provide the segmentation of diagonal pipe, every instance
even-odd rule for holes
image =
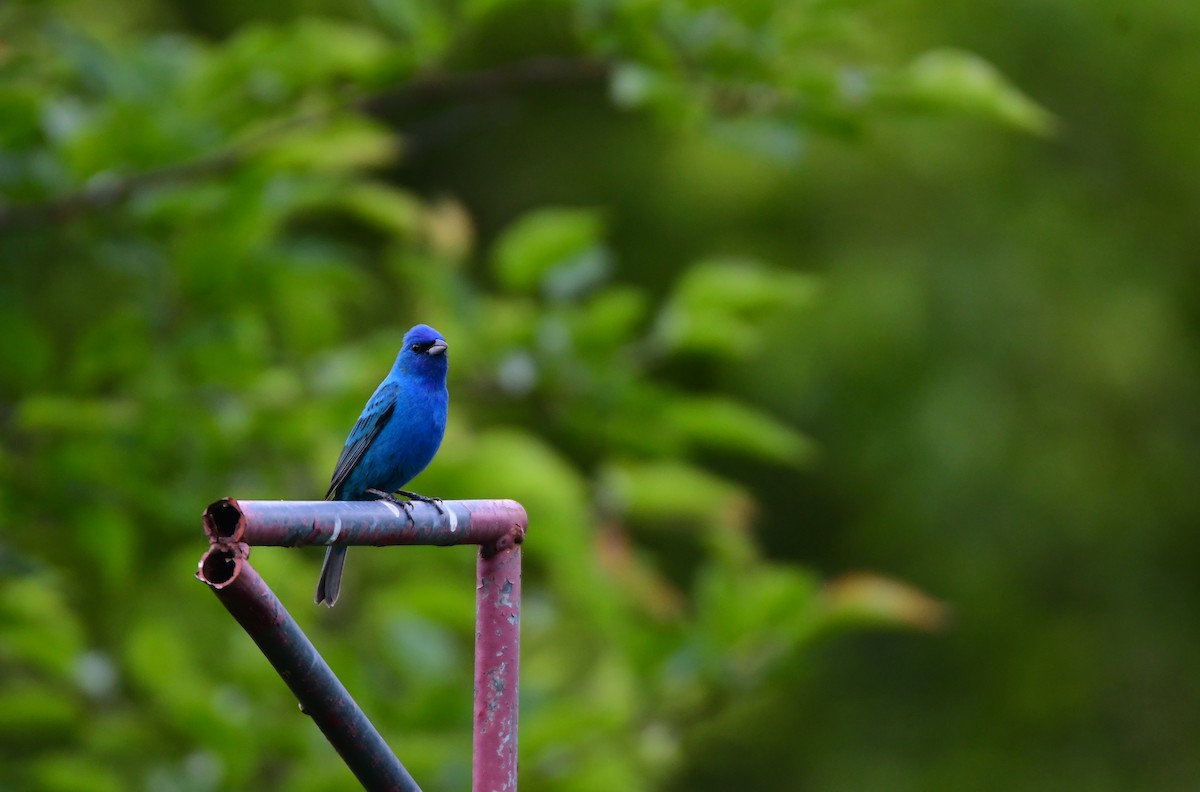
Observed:
[[[245,545],[231,547],[212,547],[201,559],[197,576],[211,587],[219,600],[253,640],[295,695],[303,711],[311,717],[366,790],[394,790],[398,792],[421,792],[419,787],[272,591],[248,562]]]

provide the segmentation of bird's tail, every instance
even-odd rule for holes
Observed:
[[[327,551],[318,581],[315,597],[316,604],[324,604],[331,607],[336,603],[338,597],[347,548],[343,546],[330,546]]]

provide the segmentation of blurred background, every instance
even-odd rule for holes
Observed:
[[[216,497],[312,499],[322,495],[346,433],[413,322],[430,322],[450,340],[452,419],[440,456],[412,487],[445,498],[519,498],[530,512],[522,634],[521,787],[528,790],[1192,790],[1200,773],[1200,639],[1196,470],[1200,468],[1200,150],[1197,145],[1200,6],[1192,2],[963,1],[407,0],[9,2],[0,14],[0,790],[347,790],[355,782],[247,638],[192,574],[205,546],[198,516]],[[474,557],[468,548],[354,552],[337,609],[310,604],[322,552],[262,548],[253,560],[426,791],[469,788]]]

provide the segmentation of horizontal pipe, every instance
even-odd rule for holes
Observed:
[[[434,504],[417,501],[404,507],[385,500],[357,501],[243,501],[227,498],[213,503],[205,510],[203,522],[206,533],[214,544],[244,543],[250,545],[281,546],[325,545],[436,545],[516,543],[523,541],[527,520],[525,509],[514,500],[481,500],[445,501]]]
[[[502,542],[496,546],[480,548],[477,571],[473,762],[473,792],[517,792],[517,763],[519,651],[521,589],[521,546]]]
[[[196,577],[210,586],[220,601],[254,641],[298,699],[302,711],[311,717],[365,789],[370,791],[421,792],[418,786],[271,590],[248,562],[249,548],[243,544],[213,546],[201,559]]]

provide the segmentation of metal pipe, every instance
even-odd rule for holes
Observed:
[[[367,791],[421,792],[418,786],[271,590],[248,562],[249,548],[244,544],[215,545],[202,557],[196,576],[211,587],[219,600],[254,641],[298,699],[302,711],[311,717]]]
[[[410,776],[264,582],[248,563],[249,545],[299,546],[328,545],[478,544],[473,763],[473,792],[516,792],[517,758],[521,553],[528,518],[522,505],[510,500],[444,501],[439,507],[418,501],[405,508],[387,501],[239,501],[229,498],[212,503],[204,512],[203,526],[212,546],[202,559],[196,576],[208,585],[268,658],[366,790],[419,790]]]
[[[519,653],[521,584],[521,546],[510,538],[505,538],[494,545],[481,547],[477,567],[476,639],[475,656],[473,766],[473,792],[515,792],[517,785],[517,764]]]
[[[227,498],[213,503],[205,510],[203,522],[206,533],[213,544],[245,543],[251,545],[292,546],[315,545],[444,545],[467,544],[490,545],[508,538],[517,543],[522,542],[527,524],[526,512],[520,504],[511,500],[484,500],[444,501],[437,505],[415,501],[405,508],[388,501],[243,501]]]

